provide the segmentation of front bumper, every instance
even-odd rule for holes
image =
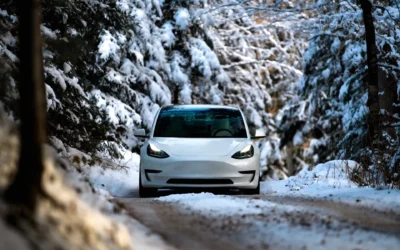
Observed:
[[[229,188],[254,189],[258,186],[260,165],[258,157],[254,157],[247,159],[234,159],[229,156],[221,157],[193,157],[171,156],[164,159],[160,159],[151,157],[146,154],[141,156],[141,163],[140,172],[143,187],[154,188]]]

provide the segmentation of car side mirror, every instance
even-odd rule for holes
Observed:
[[[258,131],[256,131],[256,135],[252,136],[251,137],[252,140],[257,140],[255,141],[260,140],[266,138],[266,137],[265,133]]]
[[[251,136],[252,141],[253,140],[257,140],[255,141],[260,140],[266,138],[266,135],[262,136]]]
[[[146,133],[144,129],[139,129],[135,131],[134,132],[134,136],[140,138],[147,138],[150,136],[146,135]]]

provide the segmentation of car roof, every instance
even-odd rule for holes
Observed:
[[[203,104],[191,104],[189,105],[171,105],[163,107],[162,110],[176,110],[189,109],[187,110],[194,109],[226,109],[235,110],[239,110],[239,108],[238,107],[222,105]]]

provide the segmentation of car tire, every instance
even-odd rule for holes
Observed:
[[[258,181],[258,186],[254,189],[244,189],[243,192],[242,190],[243,194],[248,195],[259,195],[260,193],[260,178]]]
[[[143,187],[141,179],[141,175],[139,171],[139,195],[142,199],[143,198],[155,197],[157,193],[157,188],[147,188]]]

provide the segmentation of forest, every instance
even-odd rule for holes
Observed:
[[[126,212],[127,204],[114,197],[131,197],[137,187],[140,149],[144,141],[134,136],[134,131],[141,128],[150,131],[157,111],[162,107],[175,104],[211,104],[237,106],[243,111],[252,134],[263,133],[267,138],[256,142],[260,150],[261,176],[266,191],[268,183],[287,181],[290,189],[302,189],[301,185],[308,186],[313,177],[308,173],[329,162],[349,161],[341,171],[347,176],[337,182],[350,182],[353,188],[377,190],[392,190],[397,196],[400,185],[400,1],[393,0],[29,0],[30,5],[21,0],[3,0],[0,4],[0,230],[10,236],[3,249],[157,249],[162,239],[152,239],[149,232],[136,229],[140,223]],[[290,184],[295,178],[302,179],[302,184]]]

